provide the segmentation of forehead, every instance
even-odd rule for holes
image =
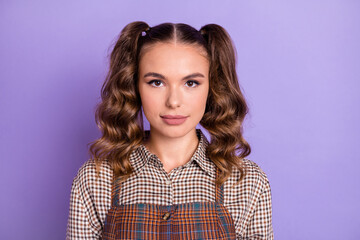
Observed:
[[[150,51],[163,51],[167,50],[170,51],[183,50],[194,51],[206,58],[208,57],[206,51],[203,46],[201,46],[194,44],[193,45],[181,43],[173,42],[158,42],[152,44],[143,46],[140,53],[140,58]]]
[[[173,72],[174,70],[181,71],[179,70],[198,71],[208,71],[209,63],[207,57],[206,52],[203,48],[191,45],[184,44],[178,43],[157,43],[146,47],[142,49],[139,64],[140,72],[149,70],[154,71],[166,71],[168,70]]]

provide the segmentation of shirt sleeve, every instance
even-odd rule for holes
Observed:
[[[258,200],[255,206],[254,213],[250,220],[246,230],[245,239],[250,240],[273,240],[274,238],[272,223],[272,199],[270,185],[268,179],[266,178],[265,184]]]
[[[95,208],[93,203],[92,205],[90,198],[86,198],[89,196],[89,192],[84,192],[80,193],[77,178],[73,180],[71,191],[69,215],[68,220],[66,238],[67,240],[80,239],[99,239],[101,235],[101,224],[95,220],[97,219]]]

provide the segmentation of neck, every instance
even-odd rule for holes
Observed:
[[[164,170],[168,173],[173,169],[177,167],[181,166],[187,163],[191,158],[195,152],[199,144],[199,140],[196,133],[196,129],[193,130],[185,135],[176,137],[171,137],[165,136],[155,131],[150,131],[151,133],[148,138],[144,142],[145,147],[159,158],[163,165]]]

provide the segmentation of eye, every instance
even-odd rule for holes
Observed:
[[[146,83],[154,87],[159,87],[162,82],[161,80],[152,80]],[[199,82],[194,80],[190,80],[186,82],[190,88],[194,88],[198,86],[199,84]],[[154,82],[155,84],[155,85],[153,84]]]
[[[189,83],[189,82],[193,84],[190,84],[190,87],[194,88],[198,86],[199,84],[199,82],[198,81],[190,80],[186,82]],[[194,82],[196,84],[194,87]]]
[[[155,87],[160,86],[158,85],[154,85],[151,83],[161,83],[161,81],[159,80],[152,80],[147,83],[148,84]]]

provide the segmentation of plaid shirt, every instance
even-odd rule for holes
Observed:
[[[215,201],[215,186],[216,168],[214,164],[206,155],[206,148],[209,143],[205,136],[200,129],[195,129],[199,140],[198,147],[189,162],[166,173],[160,160],[143,145],[132,152],[129,159],[135,173],[121,184],[119,204],[134,204],[139,203],[169,205],[193,202]],[[270,184],[266,175],[257,164],[248,159],[242,159],[247,168],[247,176],[238,184],[234,186],[241,173],[235,168],[230,177],[224,184],[224,204],[233,218],[236,230],[237,239],[273,239],[272,216],[272,204]],[[99,178],[96,178],[95,165],[94,160],[89,160],[82,165],[72,183],[70,202],[70,208],[67,229],[67,239],[100,239],[106,215],[111,206],[111,194],[113,174],[109,163],[103,161]],[[147,136],[150,132],[146,130]]]

